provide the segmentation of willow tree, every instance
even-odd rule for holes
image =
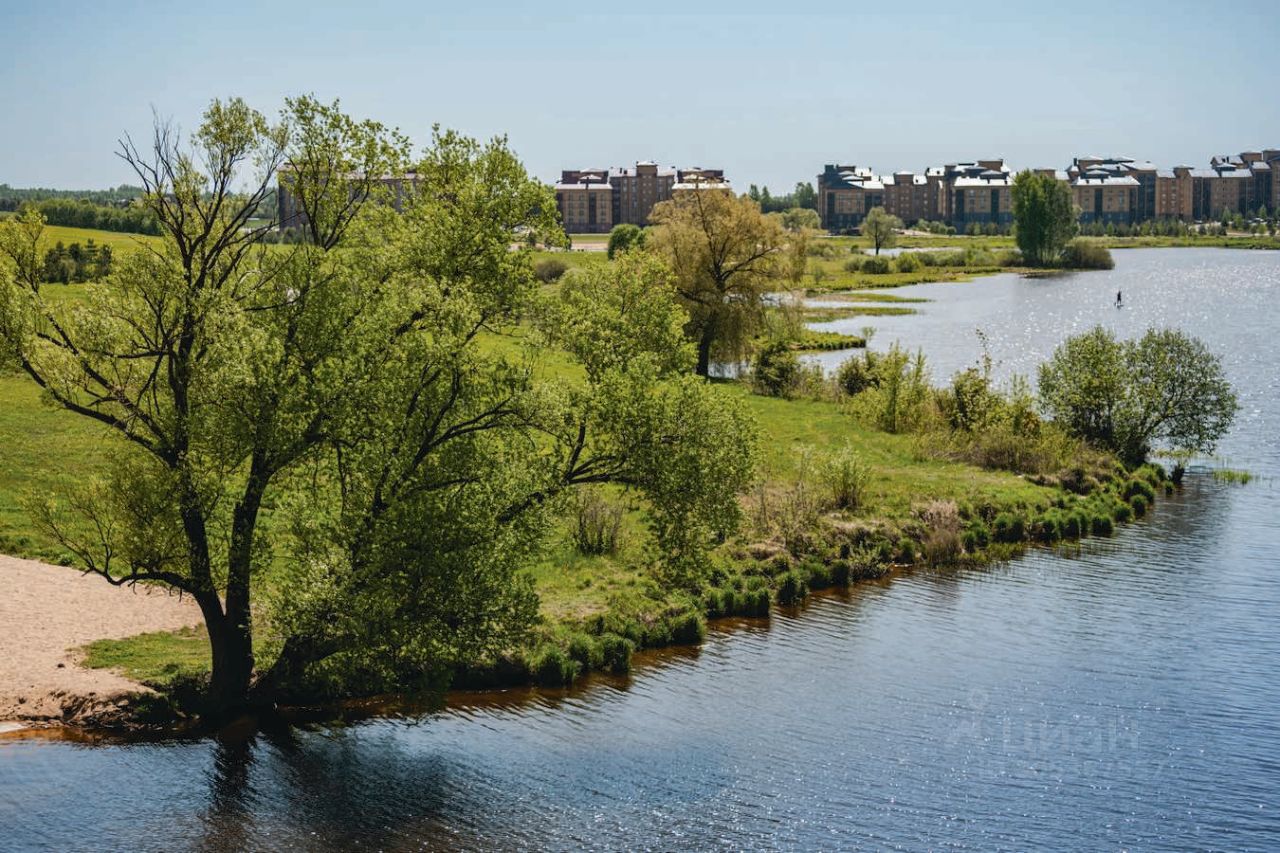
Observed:
[[[677,381],[661,359],[636,359],[625,376],[606,370],[574,389],[537,382],[536,355],[493,345],[494,335],[526,313],[538,291],[527,251],[510,251],[513,234],[531,231],[561,241],[548,191],[528,175],[501,138],[485,144],[439,131],[406,182],[410,154],[404,137],[374,122],[354,121],[334,106],[303,98],[289,101],[277,125],[237,100],[213,103],[189,142],[161,124],[145,150],[126,140],[121,154],[143,183],[164,239],[125,255],[106,284],[91,286],[84,305],[47,297],[38,270],[42,223],[36,214],[5,225],[0,246],[11,260],[0,279],[0,336],[7,354],[57,406],[100,424],[114,438],[103,477],[33,509],[39,522],[91,571],[114,584],[155,583],[192,596],[202,611],[212,650],[211,709],[273,699],[336,677],[358,675],[366,685],[405,686],[425,674],[513,642],[535,617],[536,601],[519,571],[542,545],[556,503],[566,491],[584,483],[621,482],[651,496],[656,517],[677,473],[704,461],[718,491],[690,487],[684,521],[695,530],[732,522],[723,494],[746,482],[742,464],[704,455],[703,423],[751,432],[738,411]],[[309,239],[291,247],[265,247],[250,223],[279,173],[302,205]],[[268,625],[278,655],[256,660],[254,625]],[[617,344],[602,334],[592,345],[607,349]],[[707,548],[709,535],[683,546]]]
[[[786,258],[787,234],[777,219],[763,215],[757,202],[722,190],[704,189],[679,193],[654,207],[647,245],[669,264],[675,275],[676,293],[688,316],[684,331],[696,348],[695,372],[707,377],[713,356],[740,361],[748,352],[750,341],[762,324],[766,294],[780,288],[792,269]]]

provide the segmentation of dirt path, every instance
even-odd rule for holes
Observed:
[[[91,670],[77,665],[75,648],[97,639],[121,638],[152,631],[169,630],[200,623],[200,612],[191,599],[174,597],[156,589],[114,587],[97,576],[85,576],[76,570],[0,555],[0,720],[62,719],[65,710],[88,701],[99,705],[143,688],[126,678],[104,670]]]

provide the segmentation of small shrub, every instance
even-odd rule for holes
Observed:
[[[990,542],[990,533],[986,525],[979,520],[975,520],[966,527],[962,540],[965,550],[972,554],[986,547]]]
[[[829,489],[833,503],[839,509],[855,510],[862,505],[871,473],[870,468],[847,443],[845,447],[829,456],[821,468],[821,478]]]
[[[631,640],[613,633],[607,633],[599,636],[598,645],[601,660],[600,669],[612,673],[618,674],[628,672],[631,667],[631,661],[635,648]]]
[[[789,398],[795,392],[801,381],[802,369],[799,359],[786,342],[774,341],[767,344],[757,352],[752,369],[752,386],[755,393],[767,396]]]
[[[833,561],[830,566],[830,573],[832,586],[844,587],[850,584],[852,577],[852,565],[848,559],[840,558]]]
[[[921,546],[924,558],[931,564],[943,564],[953,562],[959,558],[963,550],[963,541],[960,529],[961,525],[958,507],[954,501],[932,501],[920,511],[920,518],[926,529]]]
[[[861,272],[863,264],[863,258],[855,256],[844,263],[843,268],[845,272],[851,273],[855,274]]]
[[[771,602],[768,587],[757,587],[744,590],[739,598],[737,615],[757,617],[765,617],[769,615]]]
[[[788,572],[780,577],[777,589],[777,599],[780,605],[789,605],[796,604],[807,596],[809,591],[807,579],[800,571],[793,570]]]
[[[557,281],[564,275],[568,268],[567,264],[559,259],[551,258],[538,261],[534,268],[534,275],[539,281],[545,284]]]
[[[917,560],[917,552],[916,543],[911,539],[907,537],[903,537],[898,542],[896,555],[898,562],[909,565],[915,564]]]
[[[1104,515],[1096,515],[1091,518],[1090,530],[1093,536],[1108,536],[1112,535],[1114,527],[1111,517]]]
[[[812,589],[824,589],[832,586],[832,572],[828,565],[817,559],[806,560],[802,565],[802,570],[806,573],[808,585]]]
[[[575,523],[572,533],[574,546],[581,554],[589,556],[611,554],[617,552],[624,513],[623,507],[619,502],[610,501],[599,489],[585,488],[577,494],[575,504]]]
[[[1125,499],[1130,501],[1136,496],[1142,496],[1150,503],[1155,500],[1156,493],[1154,487],[1146,480],[1135,477],[1127,481],[1122,494]]]
[[[704,595],[703,602],[704,610],[708,618],[720,618],[731,614],[735,611],[736,599],[736,591],[731,588],[710,588]]]
[[[1076,238],[1067,243],[1063,250],[1061,262],[1062,266],[1069,269],[1100,270],[1109,270],[1114,268],[1114,262],[1110,252],[1105,246],[1088,239]]]
[[[1049,544],[1062,539],[1062,520],[1055,514],[1047,513],[1037,519],[1033,526],[1033,537],[1040,543]]]
[[[993,523],[993,537],[995,541],[1005,543],[1014,543],[1023,541],[1026,537],[1025,525],[1023,519],[1015,514],[1006,512],[998,514]]]
[[[917,253],[903,253],[895,260],[895,266],[898,273],[913,273],[918,271],[925,265]]]
[[[580,668],[579,663],[571,658],[565,651],[554,645],[545,645],[536,650],[530,662],[529,669],[535,681],[541,686],[564,686],[572,683],[578,675]]]
[[[607,248],[607,257],[612,260],[621,253],[634,248],[641,248],[645,245],[646,231],[636,224],[623,223],[615,226],[610,233]]]
[[[892,263],[890,259],[886,257],[872,256],[864,259],[861,265],[861,272],[868,274],[889,274],[892,270]]]
[[[849,396],[853,396],[877,384],[878,380],[876,373],[873,354],[869,351],[862,354],[852,356],[841,363],[836,372],[836,383],[840,390]]]
[[[1133,509],[1129,504],[1122,501],[1116,501],[1113,506],[1112,514],[1113,518],[1116,523],[1125,523],[1129,521],[1133,518]]]
[[[1082,518],[1080,514],[1076,513],[1070,513],[1063,517],[1061,530],[1063,539],[1078,539],[1082,534]]]
[[[1007,249],[1000,252],[996,255],[997,264],[1002,267],[1015,267],[1024,266],[1024,259],[1021,252],[1016,249]]]
[[[1079,530],[1078,536],[1082,538],[1090,535],[1091,531],[1091,519],[1089,514],[1081,509],[1072,513],[1072,516],[1076,521],[1077,526]]]
[[[589,635],[575,632],[570,638],[568,646],[568,655],[581,666],[582,671],[599,669],[603,659],[599,645],[595,639]]]
[[[1135,494],[1130,500],[1130,504],[1134,516],[1139,518],[1145,515],[1150,504],[1146,498],[1141,494]]]
[[[704,616],[691,608],[679,612],[672,616],[668,620],[670,627],[669,633],[673,643],[690,645],[700,643],[706,636],[706,622]]]

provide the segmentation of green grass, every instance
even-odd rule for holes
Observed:
[[[804,319],[808,322],[828,322],[836,320],[860,316],[897,316],[917,313],[916,309],[902,306],[884,305],[863,305],[852,303],[845,307],[833,307],[805,308],[804,313]]]
[[[210,670],[211,660],[207,636],[200,628],[185,628],[172,632],[154,632],[123,639],[98,640],[83,647],[85,666],[96,669],[112,669],[135,681],[155,686],[163,686],[177,677],[198,675]]]
[[[161,241],[160,237],[63,226],[45,225],[43,239],[50,245],[59,242],[69,245],[77,242],[83,244],[92,238],[96,244],[110,246],[113,252],[124,251],[133,251],[144,245],[159,245]]]
[[[872,291],[852,291],[843,293],[836,297],[853,303],[872,302],[907,304],[917,304],[931,302],[930,298],[920,297],[905,297],[892,293],[870,290]]]
[[[70,556],[57,543],[33,527],[21,502],[57,494],[99,471],[106,458],[107,440],[105,429],[83,419],[43,404],[37,386],[24,376],[0,372],[0,551],[55,562],[69,562]]]
[[[725,383],[726,392],[742,397],[756,418],[764,435],[764,474],[767,480],[784,485],[797,479],[803,452],[830,452],[850,443],[873,469],[865,506],[858,512],[861,516],[897,521],[911,517],[912,508],[922,502],[935,499],[1032,506],[1044,505],[1056,492],[1011,473],[985,470],[969,465],[938,460],[923,452],[916,436],[890,434],[859,425],[838,403],[811,399],[786,400],[752,394],[740,383]]]

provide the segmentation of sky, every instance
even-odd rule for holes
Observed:
[[[1204,165],[1212,154],[1280,147],[1280,18],[1271,2],[1078,2],[1071,4],[955,2],[773,2],[594,4],[385,0],[197,4],[184,2],[0,2],[0,184],[78,189],[118,185],[132,177],[114,153],[121,134],[147,135],[155,113],[193,130],[210,99],[237,95],[271,116],[287,96],[310,92],[426,141],[435,123],[479,137],[505,134],[532,174],[550,182],[565,168],[624,165],[646,158],[670,165],[723,168],[735,185],[760,184],[779,192],[816,176],[824,163],[865,165],[883,173],[961,160],[1003,156],[1013,167],[1065,167],[1074,155],[1121,154],[1166,165]]]

